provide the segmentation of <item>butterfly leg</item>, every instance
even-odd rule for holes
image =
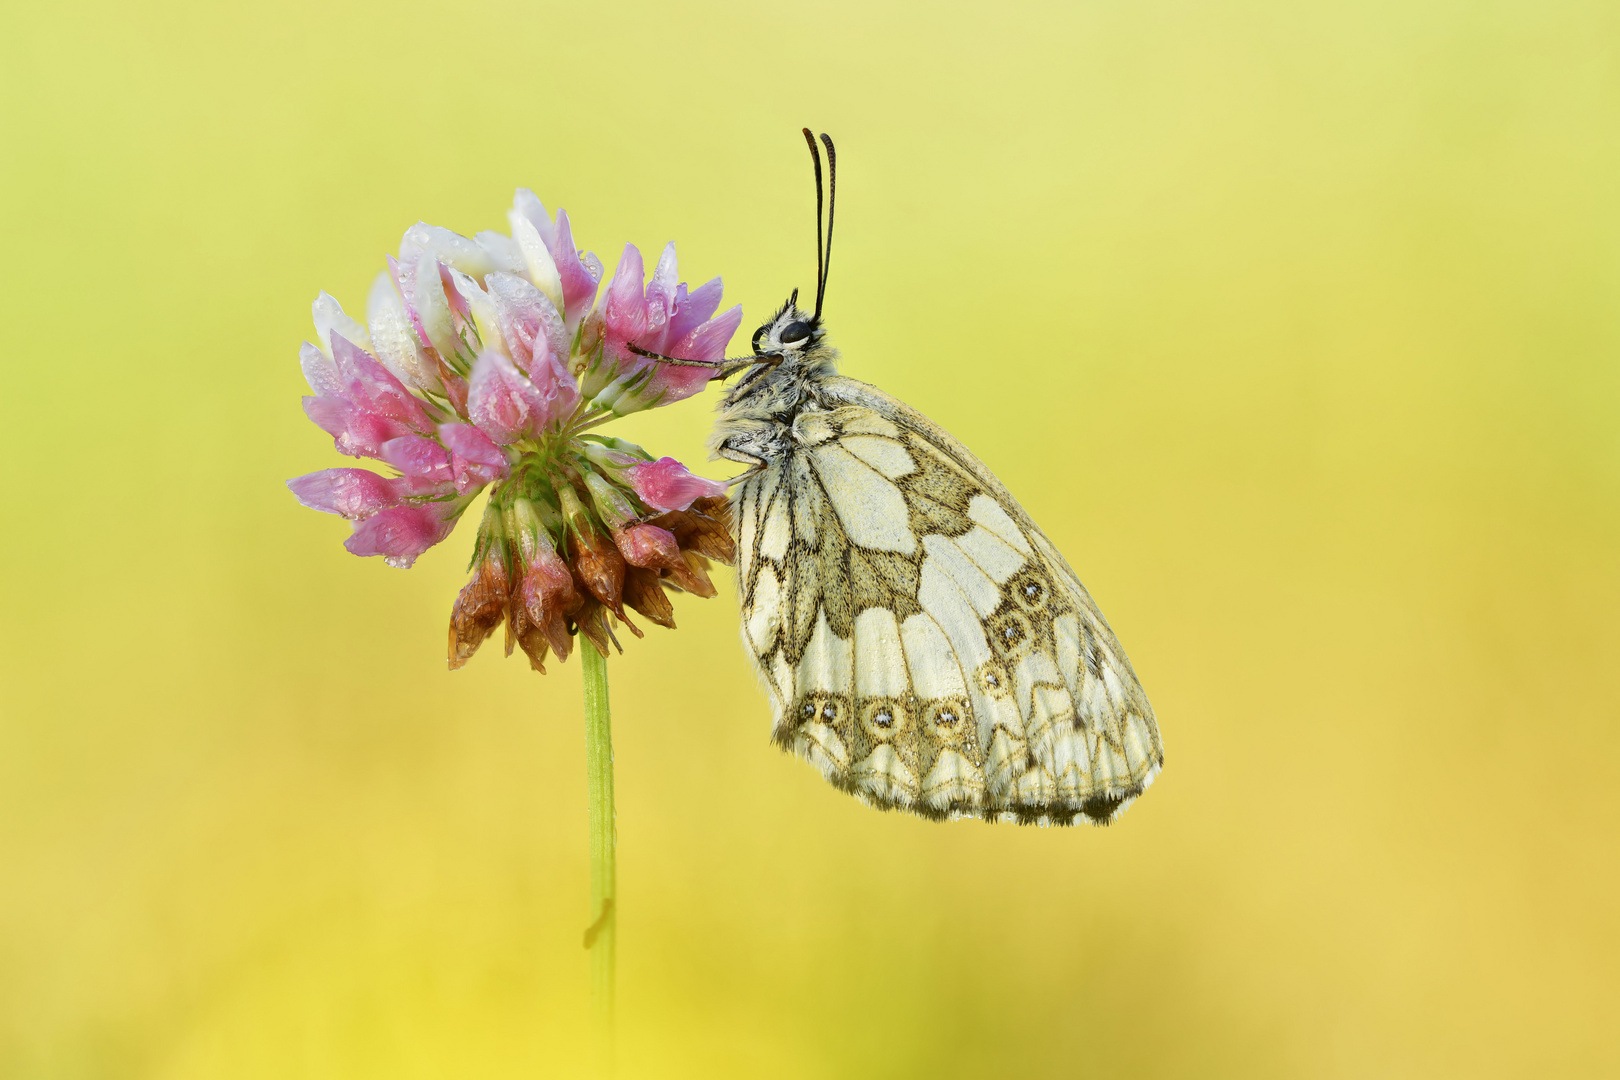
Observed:
[[[782,425],[756,422],[741,426],[710,442],[711,458],[729,460],[747,465],[754,472],[762,471],[781,458],[786,448],[787,431]]]

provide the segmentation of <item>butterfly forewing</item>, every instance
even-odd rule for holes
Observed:
[[[817,765],[831,782],[868,802],[933,817],[970,816],[1059,823],[1111,821],[1156,775],[1164,754],[1153,712],[1118,642],[1074,573],[999,481],[956,440],[913,410],[866,384],[833,376],[821,384],[822,407],[803,410],[793,419],[789,452],[738,486],[736,496],[743,641],[772,697],[775,741]]]

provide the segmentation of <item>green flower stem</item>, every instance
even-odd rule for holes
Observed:
[[[585,933],[585,944],[591,953],[593,1011],[600,1041],[599,1050],[604,1076],[612,1072],[616,946],[616,839],[613,776],[613,758],[606,658],[581,636],[579,650],[582,658],[586,741],[591,908],[593,922]]]

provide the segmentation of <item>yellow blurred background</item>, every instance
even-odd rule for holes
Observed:
[[[833,132],[843,168],[828,317],[846,371],[910,401],[976,449],[1064,549],[1117,629],[1157,707],[1168,747],[1167,771],[1116,828],[1060,831],[927,822],[867,811],[767,744],[768,711],[736,643],[734,598],[678,601],[679,633],[654,631],[612,664],[619,794],[621,1073],[639,1077],[1128,1077],[1611,1076],[1620,1072],[1616,843],[1620,794],[1620,8],[1600,2],[915,4],[391,4],[12,4],[0,42],[0,222],[8,483],[0,562],[0,1075],[12,1079],[576,1076],[588,1051],[584,768],[577,661],[540,678],[489,648],[461,673],[444,671],[444,628],[473,535],[466,526],[407,573],[343,552],[344,523],[298,507],[282,481],[342,461],[300,411],[297,354],[319,288],[355,309],[407,224],[503,229],[513,187],[532,186],[610,266],[621,244],[677,241],[687,281],[723,273],[750,329],[813,272],[811,186],[800,125]],[[616,426],[651,449],[700,463],[712,396]]]

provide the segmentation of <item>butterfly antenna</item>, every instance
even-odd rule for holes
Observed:
[[[817,278],[818,285],[816,317],[819,318],[824,268],[822,223],[823,199],[822,170],[819,150],[814,136],[809,128],[805,127],[802,131],[812,155],[817,199]]]
[[[826,149],[829,176],[827,222],[825,256],[818,258],[820,270],[815,318],[819,321],[827,279],[830,272],[830,260],[836,199],[836,156],[833,142],[827,134],[823,133],[820,138]],[[819,238],[819,214],[818,216],[818,240]]]

